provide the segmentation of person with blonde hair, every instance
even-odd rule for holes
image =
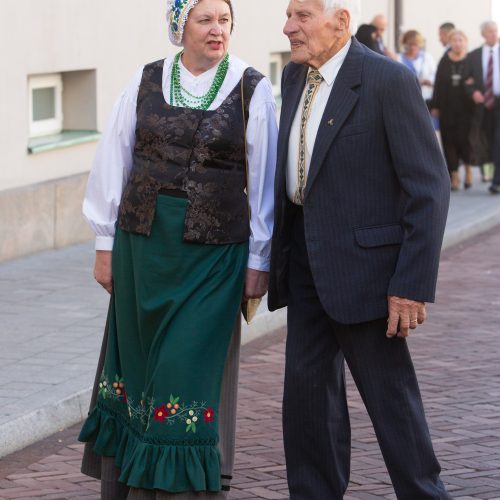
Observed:
[[[436,70],[436,64],[435,60],[431,54],[425,50],[425,41],[421,33],[415,30],[408,30],[402,35],[401,43],[403,47],[403,51],[398,56],[397,60],[407,66],[417,78],[420,84],[422,91],[422,95],[425,101],[429,104],[432,97]]]
[[[451,190],[458,190],[460,181],[458,169],[461,161],[465,167],[464,189],[471,188],[473,180],[472,169],[470,165],[470,144],[469,140],[473,108],[472,103],[466,92],[465,83],[467,68],[467,44],[468,40],[466,34],[460,30],[454,30],[449,33],[448,40],[450,48],[443,56],[438,66],[436,75],[432,105],[432,115],[439,119],[441,138],[444,152],[451,179]]]

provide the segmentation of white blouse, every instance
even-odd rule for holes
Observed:
[[[99,143],[89,177],[83,205],[83,212],[96,236],[96,250],[112,250],[119,205],[123,189],[126,184],[132,167],[137,117],[136,112],[137,97],[143,70],[142,66],[116,101],[109,120]],[[269,79],[264,78],[257,85],[249,106],[249,117],[246,137],[249,169],[248,190],[251,213],[248,267],[262,271],[268,271],[270,262],[270,250],[273,227],[274,183],[276,160],[277,138],[276,107]],[[209,110],[217,109],[239,82],[248,65],[234,56],[230,56],[228,72],[220,90]],[[194,76],[180,63],[181,80],[184,88],[194,95],[204,95],[210,87],[217,70],[217,66],[198,76]],[[165,58],[163,72],[163,91],[166,102],[170,102],[170,79],[173,60],[173,56]]]
[[[416,59],[412,60],[413,65],[415,69],[415,73],[419,81],[428,80],[434,85],[437,68],[436,61],[430,53],[422,51]],[[424,100],[432,99],[433,91],[433,86],[422,86],[421,90]],[[404,54],[398,54],[398,61],[404,65]]]

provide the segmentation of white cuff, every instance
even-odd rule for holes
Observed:
[[[112,236],[96,236],[95,246],[95,250],[112,251],[113,247],[114,237]]]
[[[250,253],[248,258],[248,262],[247,267],[258,271],[269,272],[270,268],[270,257],[265,257]]]

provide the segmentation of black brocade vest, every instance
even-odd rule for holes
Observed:
[[[183,241],[206,244],[227,244],[247,241],[250,233],[247,202],[244,133],[243,120],[247,120],[250,101],[256,86],[264,76],[252,68],[248,68],[243,75],[245,106],[245,118],[242,111],[240,82],[216,110],[207,111],[171,106],[165,100],[162,87],[162,79],[164,60],[145,65],[138,94],[136,137],[131,174],[123,193],[119,209],[118,224],[122,230],[149,236],[155,214],[156,200],[159,190],[181,190],[186,194],[188,205],[184,225]]]

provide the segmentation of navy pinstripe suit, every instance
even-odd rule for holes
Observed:
[[[307,67],[291,63],[285,68],[282,83],[282,104],[275,192],[276,204],[268,306],[272,310],[288,305],[287,360],[283,414],[286,458],[291,498],[314,500],[342,498],[349,479],[350,434],[344,382],[345,358],[369,412],[398,497],[406,499],[449,498],[439,478],[440,468],[433,451],[412,363],[404,338],[387,339],[385,335],[389,294],[429,303],[434,299],[440,252],[449,202],[449,177],[418,83],[406,67],[373,53],[352,38],[352,44],[335,82],[321,121],[310,164],[303,208],[295,207],[286,196],[286,175],[289,134],[305,83]]]

